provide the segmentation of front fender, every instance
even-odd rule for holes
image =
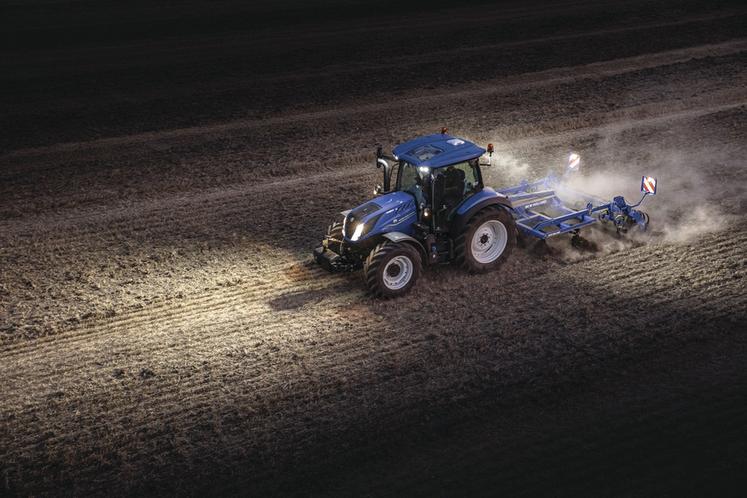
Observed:
[[[427,258],[427,253],[422,243],[413,237],[404,233],[398,232],[389,232],[381,235],[382,237],[391,241],[395,243],[410,243],[416,246],[420,252],[426,262]]]

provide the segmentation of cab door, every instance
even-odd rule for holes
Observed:
[[[468,198],[483,187],[478,164],[476,159],[455,164],[438,169],[434,176],[434,200],[433,205],[438,227],[446,227],[456,209]]]

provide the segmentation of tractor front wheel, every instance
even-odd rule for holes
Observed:
[[[365,262],[363,271],[366,284],[371,293],[376,297],[389,298],[397,297],[406,294],[415,284],[420,275],[421,269],[421,258],[418,250],[406,243],[400,244],[385,241],[376,246],[368,256]]]
[[[343,224],[340,222],[333,222],[328,228],[326,236],[327,240],[327,247],[335,253],[340,254],[341,252],[341,244],[343,240]]]

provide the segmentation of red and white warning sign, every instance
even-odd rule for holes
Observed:
[[[571,153],[569,156],[568,163],[568,168],[572,170],[576,170],[579,167],[580,163],[580,158],[579,154],[575,153]]]
[[[656,194],[657,182],[656,178],[648,176],[642,176],[641,190],[642,192],[653,195]]]

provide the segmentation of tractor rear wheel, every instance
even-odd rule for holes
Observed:
[[[415,284],[420,275],[421,269],[421,256],[417,249],[406,243],[397,244],[389,241],[385,241],[376,246],[370,253],[365,261],[363,270],[365,282],[370,292],[376,297],[389,298],[397,297],[406,294]]]
[[[471,273],[486,273],[497,269],[510,255],[517,242],[517,230],[512,216],[504,209],[486,208],[475,215],[455,241],[455,258],[457,263]]]

